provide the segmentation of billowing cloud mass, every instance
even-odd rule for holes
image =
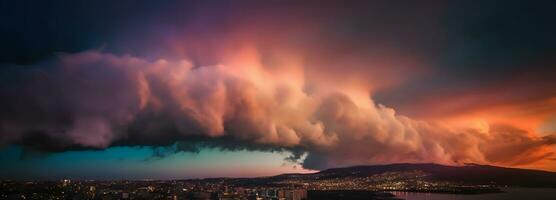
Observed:
[[[198,152],[201,148],[218,148],[226,150],[282,151],[291,153],[287,160],[299,163],[308,170],[342,166],[404,162],[432,162],[446,164],[480,163],[556,170],[555,154],[556,132],[556,74],[554,58],[556,47],[553,5],[506,3],[502,7],[498,3],[442,2],[428,1],[399,4],[377,1],[308,1],[296,2],[274,1],[235,1],[167,1],[156,4],[138,1],[95,1],[55,3],[19,3],[1,8],[5,27],[2,31],[0,59],[0,146],[17,145],[40,151],[55,152],[128,146],[170,147],[178,151]]]
[[[415,120],[396,113],[395,109],[373,102],[368,91],[346,85],[341,88],[323,84],[315,85],[308,82],[302,63],[289,63],[285,66],[264,66],[257,51],[247,48],[231,55],[220,64],[211,66],[196,66],[187,60],[159,60],[151,61],[129,56],[119,56],[95,51],[59,55],[57,59],[24,68],[5,68],[2,74],[11,80],[3,85],[0,92],[5,96],[1,101],[1,143],[6,144],[17,144],[45,151],[62,151],[72,149],[103,149],[112,146],[169,146],[179,141],[178,150],[193,151],[200,145],[226,149],[275,150],[292,151],[292,160],[301,159],[301,154],[306,153],[304,160],[300,160],[305,168],[316,169],[348,165],[399,162],[431,162],[454,164],[471,162],[510,165],[520,165],[533,163],[553,155],[552,145],[556,143],[555,136],[539,137],[509,126],[488,124],[484,127],[451,127],[438,123]]]

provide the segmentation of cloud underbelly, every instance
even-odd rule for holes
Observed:
[[[150,61],[128,56],[118,56],[93,51],[64,55],[53,61],[22,69],[3,68],[3,73],[11,77],[0,89],[4,96],[0,101],[0,142],[5,145],[16,144],[45,151],[58,151],[108,148],[112,146],[168,146],[178,143],[177,150],[196,151],[201,145],[231,150],[241,149],[271,151],[291,151],[293,160],[301,159],[300,154],[306,154],[302,161],[304,168],[319,169],[347,165],[404,162],[433,162],[451,164],[471,162],[519,165],[537,162],[553,155],[552,146],[556,141],[553,136],[537,137],[507,125],[491,125],[488,131],[462,127],[454,128],[443,124],[416,120],[397,114],[394,109],[375,103],[370,97],[367,87],[352,83],[346,84],[333,81],[319,82],[316,74],[307,74],[301,64],[267,68],[256,55],[212,66],[195,66],[189,61]]]

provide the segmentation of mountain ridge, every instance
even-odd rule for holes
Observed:
[[[459,166],[452,166],[433,163],[392,163],[394,164],[374,165],[361,165],[346,167],[332,168],[313,173],[292,173],[260,178],[260,179],[277,180],[293,178],[322,179],[329,179],[351,177],[363,177],[392,172],[415,171],[421,171],[430,175],[428,178],[435,181],[446,181],[457,182],[467,184],[479,185],[483,184],[488,185],[492,185],[526,187],[556,187],[556,172],[540,170],[493,166],[470,163]]]

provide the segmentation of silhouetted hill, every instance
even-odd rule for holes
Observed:
[[[486,165],[469,164],[462,166],[450,166],[435,164],[410,164],[405,163],[401,164],[378,165],[370,166],[359,166],[340,168],[327,169],[313,174],[308,174],[304,176],[317,176],[323,179],[331,178],[361,176],[367,176],[389,172],[393,172],[417,170],[430,174],[431,179],[439,181],[450,181],[473,184],[491,184],[515,186],[530,187],[556,187],[556,173],[547,171],[524,169],[499,167]]]

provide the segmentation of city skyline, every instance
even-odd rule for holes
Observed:
[[[312,173],[332,168],[400,163],[434,163],[453,166],[462,166],[470,163],[556,172],[556,36],[554,3],[549,1],[524,2],[516,1],[495,2],[435,1],[394,3],[385,1],[163,1],[25,1],[2,1],[0,8],[2,23],[0,45],[0,180],[127,180],[162,180],[231,177],[263,177],[291,173]]]

